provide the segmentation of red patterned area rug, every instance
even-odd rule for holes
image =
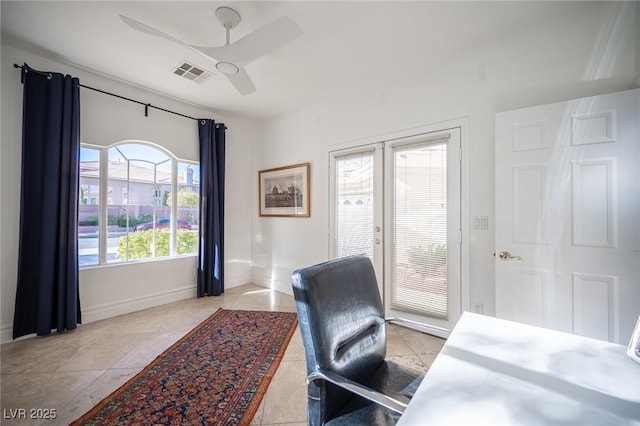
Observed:
[[[296,313],[277,312],[226,310],[220,309],[159,356],[143,370],[71,425],[248,425],[252,421],[270,382],[280,362],[297,324]]]

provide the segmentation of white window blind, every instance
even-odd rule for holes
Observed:
[[[447,277],[447,150],[446,141],[440,140],[429,144],[409,145],[394,148],[393,207],[394,227],[392,247],[391,304],[395,309],[418,313],[437,318],[447,319],[448,294]]]
[[[341,257],[356,254],[364,254],[373,260],[373,187],[374,183],[373,174],[374,151],[350,154],[336,158],[336,198],[335,202],[336,210],[336,256]]]

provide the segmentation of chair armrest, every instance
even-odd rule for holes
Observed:
[[[452,331],[444,328],[426,324],[419,322],[407,319],[395,317],[389,317],[385,318],[385,322],[398,323],[403,323],[411,326],[419,331],[432,335],[443,338],[447,339]]]
[[[317,380],[324,380],[349,391],[370,401],[397,413],[402,414],[406,408],[407,404],[358,383],[347,378],[332,372],[324,370],[317,370],[309,375],[306,380],[307,384]]]

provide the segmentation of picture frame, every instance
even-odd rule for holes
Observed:
[[[259,217],[310,217],[310,162],[275,168],[262,170],[258,171],[259,189]]]

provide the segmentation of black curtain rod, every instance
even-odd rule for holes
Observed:
[[[146,103],[119,95],[95,88],[81,84],[79,84],[80,87],[98,92],[104,94],[135,103],[145,106],[145,116],[148,116],[148,108],[152,108],[169,113],[197,121],[199,119],[186,115],[173,111],[159,107],[153,105],[149,103]],[[40,74],[49,76],[51,73],[39,71],[29,68],[29,70]],[[24,66],[20,65],[14,63],[14,68],[24,69]]]

